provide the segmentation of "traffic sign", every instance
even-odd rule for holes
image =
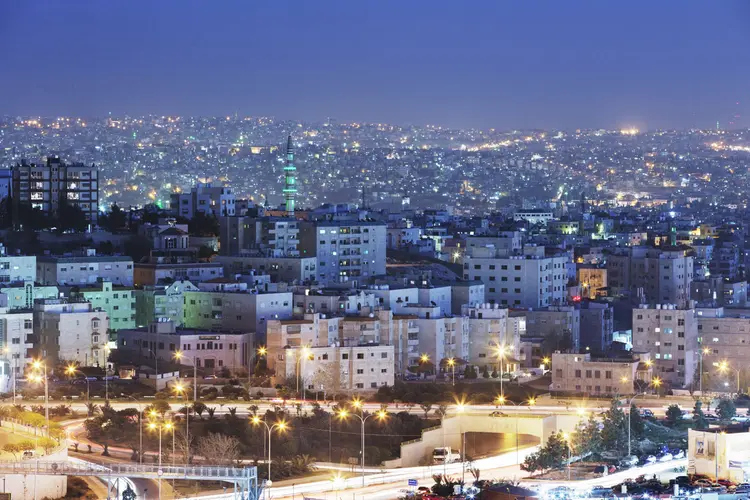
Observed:
[[[418,485],[418,481],[415,479],[408,479],[408,486],[412,487],[416,487]]]

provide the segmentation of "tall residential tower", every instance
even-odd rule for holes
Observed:
[[[295,196],[297,191],[296,186],[296,168],[294,165],[294,152],[291,134],[288,136],[287,151],[287,161],[284,168],[285,178],[285,185],[283,190],[285,198],[287,215],[294,218],[295,210]]]

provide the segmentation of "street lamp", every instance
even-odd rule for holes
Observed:
[[[636,394],[628,400],[628,460],[631,456],[631,419],[632,407],[632,403],[640,394]]]
[[[568,454],[567,467],[567,480],[570,481],[571,451],[570,443],[571,437],[569,433],[565,432],[563,434],[563,439],[565,440],[567,447]]]
[[[658,391],[659,388],[662,384],[662,380],[658,377],[656,377],[652,379],[651,383],[655,389],[655,390],[657,397],[659,396]]]
[[[452,385],[455,386],[455,371],[456,361],[454,358],[450,358],[447,360],[447,364],[452,370]]]
[[[35,360],[32,364],[33,369],[36,371],[43,370],[43,376],[41,376],[37,373],[32,375],[31,380],[38,383],[43,382],[45,391],[45,415],[47,438],[50,434],[49,415],[49,400],[48,381],[46,364],[39,360]]]
[[[139,417],[139,463],[142,464],[143,462],[143,419],[144,417],[142,404],[133,396],[125,396],[130,399],[131,399],[138,405]],[[66,373],[68,370],[66,368]]]
[[[104,370],[105,386],[105,405],[108,400],[108,358],[110,349],[108,345],[104,345],[103,349],[105,354]]]
[[[197,365],[195,357],[185,355],[182,351],[175,351],[174,357],[177,361],[188,360],[192,363],[194,369],[193,374],[194,401],[198,401],[197,394],[197,386],[198,388],[197,379]]]
[[[268,436],[268,457],[267,461],[268,473],[268,481],[271,482],[271,438],[273,430],[277,430],[281,433],[287,430],[289,426],[285,421],[281,420],[269,426],[268,423],[263,420],[257,416],[253,416],[251,420],[252,424],[255,425],[263,424],[267,430]]]
[[[4,350],[6,357],[9,353],[13,362],[12,368],[9,362],[9,368],[11,368],[13,380],[12,386],[13,388],[13,404],[16,405],[16,381],[17,375],[16,370],[17,372],[16,365],[16,355],[11,353],[11,348],[6,346]]]
[[[711,349],[705,347],[699,351],[700,360],[700,364],[699,371],[700,369],[699,380],[699,387],[701,398],[703,398],[703,359],[705,355],[711,354]]]
[[[535,403],[535,398],[530,398],[526,401],[515,403],[509,400],[502,394],[496,398],[495,403],[498,405],[503,406],[509,403],[517,407],[521,407],[525,404],[527,404],[530,410]],[[516,418],[516,434],[515,432],[516,445],[517,463],[520,463],[519,450],[518,428],[519,420],[519,416],[517,413]]]
[[[185,406],[186,414],[185,412],[186,428],[186,443],[185,447],[186,453],[186,465],[190,463],[190,458],[189,451],[190,453],[189,428],[189,399],[187,395],[187,391],[185,386],[179,382],[174,384],[173,388],[176,394],[185,396],[186,405]]]
[[[172,422],[167,421],[162,423],[150,422],[148,428],[153,431],[158,430],[159,442],[159,451],[158,464],[159,472],[161,472],[162,462],[162,431],[165,430],[168,432],[173,431],[174,428]],[[159,499],[161,499],[161,474],[159,474],[158,486],[159,488]],[[153,414],[156,412],[152,412],[152,416]]]
[[[310,348],[304,345],[300,350],[296,351],[297,356],[296,365],[296,391],[299,395],[300,373],[300,362],[304,359],[311,359],[312,354]],[[303,382],[303,391],[305,390]],[[303,400],[305,399],[303,393]]]
[[[740,394],[740,374],[741,370],[730,366],[728,362],[725,360],[720,362],[718,366],[718,370],[723,373],[730,371],[734,371],[737,376],[737,393]]]
[[[338,412],[338,417],[343,420],[350,416],[357,418],[361,421],[361,441],[362,473],[362,485],[364,488],[365,482],[365,423],[369,418],[374,416],[381,422],[386,419],[388,415],[386,411],[382,409],[372,414],[364,415],[363,403],[360,399],[356,399],[351,402],[351,406],[360,411],[360,414],[347,410],[346,408],[342,409]]]
[[[503,371],[502,362],[506,353],[506,349],[510,346],[505,346],[504,344],[496,346],[497,356],[499,360],[500,382],[500,391],[502,395],[503,391]]]

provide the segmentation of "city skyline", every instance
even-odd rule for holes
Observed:
[[[475,2],[466,7],[432,1],[428,10],[421,4],[360,6],[338,3],[309,6],[301,2],[279,5],[233,3],[204,12],[199,3],[129,3],[125,6],[92,6],[86,3],[29,2],[4,6],[0,23],[7,33],[7,72],[21,76],[0,82],[0,108],[5,114],[82,116],[129,115],[239,115],[322,121],[329,117],[349,122],[438,125],[451,128],[542,129],[584,129],[636,127],[643,130],[670,129],[746,127],[744,82],[747,70],[735,65],[750,42],[744,20],[750,16],[750,8],[742,2],[707,3],[694,1],[620,4],[539,2],[532,5]],[[61,26],[64,36],[27,36],[37,26]]]

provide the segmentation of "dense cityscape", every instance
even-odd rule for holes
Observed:
[[[750,134],[747,95],[750,5],[744,0],[467,2],[191,1],[63,2],[26,1],[1,3],[3,74],[0,87],[0,500],[346,500],[750,500]]]

